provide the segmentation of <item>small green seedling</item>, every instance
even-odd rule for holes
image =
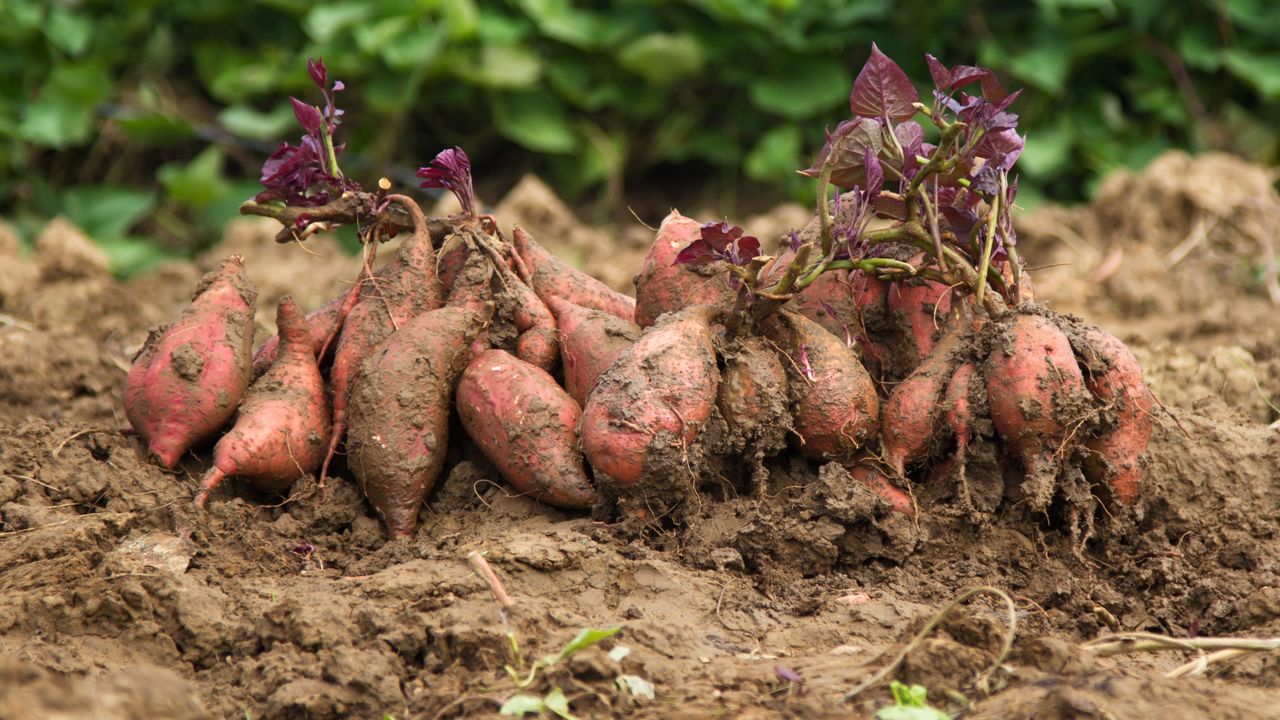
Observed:
[[[951,720],[949,715],[927,704],[927,689],[921,685],[907,685],[893,680],[889,685],[894,698],[895,704],[878,710],[875,715],[876,720]]]
[[[523,689],[531,685],[536,679],[539,672],[565,661],[578,652],[594,645],[618,633],[622,627],[617,626],[610,628],[584,628],[556,654],[549,654],[535,661],[523,677],[523,660],[514,633],[507,633],[516,665],[506,665],[505,669],[519,688]]]

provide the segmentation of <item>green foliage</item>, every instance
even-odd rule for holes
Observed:
[[[950,720],[950,716],[943,712],[930,706],[927,701],[927,689],[921,685],[906,685],[897,681],[891,681],[890,689],[894,699],[894,705],[882,708],[875,713],[876,720]]]
[[[679,164],[718,187],[738,177],[795,191],[794,169],[808,166],[828,127],[846,115],[850,82],[874,39],[915,78],[927,78],[922,53],[929,51],[949,64],[976,62],[996,69],[1008,85],[1028,88],[1017,107],[1029,136],[1021,185],[1067,200],[1085,197],[1099,176],[1117,166],[1141,164],[1166,147],[1224,148],[1270,163],[1279,161],[1280,93],[1280,4],[1265,0],[1165,3],[1154,0],[1044,0],[1006,5],[876,0],[629,0],[618,3],[576,3],[571,0],[296,0],[84,3],[67,0],[4,0],[0,16],[0,215],[44,217],[68,210],[64,189],[101,184],[142,188],[154,196],[142,228],[182,252],[201,241],[197,232],[229,218],[271,147],[298,134],[285,96],[308,92],[305,59],[320,54],[349,89],[342,103],[354,109],[343,128],[351,170],[365,181],[422,163],[442,147],[463,145],[477,163],[477,176],[509,178],[517,170],[539,170],[566,193],[612,188]]]

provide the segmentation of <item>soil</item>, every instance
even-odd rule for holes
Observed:
[[[290,292],[306,310],[318,307],[355,276],[356,263],[323,238],[278,247],[271,223],[237,222],[210,256],[118,282],[93,244],[65,222],[50,223],[29,254],[0,232],[0,637],[0,718],[183,718],[494,717],[501,702],[520,691],[504,668],[557,653],[584,628],[622,628],[615,636],[532,674],[528,695],[562,689],[577,717],[868,717],[891,701],[883,682],[844,703],[843,695],[891,661],[942,607],[971,585],[1001,587],[1015,603],[1016,635],[1011,654],[991,672],[1007,628],[1005,606],[988,593],[961,606],[908,653],[890,677],[927,686],[931,703],[970,718],[1280,718],[1280,653],[1254,653],[1209,663],[1205,673],[1166,678],[1194,652],[1094,654],[1083,644],[1114,631],[1152,632],[1179,638],[1280,636],[1280,343],[1280,314],[1268,295],[1264,219],[1280,217],[1280,205],[1263,171],[1222,158],[1173,156],[1107,183],[1090,207],[1042,210],[1021,219],[1022,255],[1047,268],[1033,272],[1041,300],[1096,323],[1132,344],[1165,407],[1144,464],[1146,482],[1137,507],[1098,509],[1091,537],[1080,538],[1063,506],[1036,513],[1005,499],[1008,472],[989,443],[971,447],[967,471],[971,508],[960,513],[950,482],[917,483],[920,520],[898,515],[835,466],[821,468],[793,454],[771,464],[755,493],[703,499],[663,532],[552,509],[510,492],[474,448],[458,446],[413,538],[390,542],[345,469],[322,492],[305,479],[286,498],[258,495],[242,485],[216,496],[203,514],[190,503],[209,451],[207,447],[169,473],[144,457],[119,408],[124,373],[149,327],[174,318],[204,270],[229,253],[242,252],[260,290],[259,339],[269,336],[275,298]],[[553,250],[624,289],[650,231],[637,227],[618,239],[577,224],[546,189],[528,180],[498,207],[504,223],[519,222]],[[477,551],[486,557],[515,603],[505,611],[466,560]],[[789,206],[757,224],[774,235],[807,219]]]

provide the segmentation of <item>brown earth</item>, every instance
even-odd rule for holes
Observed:
[[[198,514],[190,503],[207,450],[170,474],[145,458],[123,420],[118,398],[129,360],[150,326],[173,318],[203,269],[230,252],[242,252],[262,292],[258,324],[267,333],[274,299],[287,292],[313,308],[355,276],[355,262],[321,239],[308,242],[312,254],[270,242],[271,224],[236,223],[221,246],[197,264],[174,264],[120,284],[105,272],[105,259],[72,226],[51,223],[28,256],[0,233],[0,669],[0,718],[487,717],[519,689],[503,667],[557,652],[583,628],[622,627],[616,636],[535,674],[526,692],[539,695],[560,687],[578,717],[868,717],[890,700],[883,683],[844,703],[842,695],[890,661],[939,609],[966,587],[985,584],[1007,590],[1016,605],[1016,639],[1010,656],[991,673],[1004,631],[1004,607],[988,595],[967,604],[912,650],[891,677],[928,686],[932,703],[972,718],[1280,718],[1280,653],[1211,662],[1204,674],[1170,679],[1165,673],[1196,657],[1183,651],[1099,656],[1081,645],[1112,631],[1145,631],[1179,638],[1280,636],[1280,435],[1273,398],[1280,398],[1280,316],[1268,297],[1267,257],[1280,209],[1266,173],[1227,159],[1171,155],[1140,175],[1113,178],[1089,208],[1041,210],[1022,220],[1022,255],[1047,268],[1036,273],[1037,288],[1056,308],[1083,315],[1131,342],[1167,408],[1144,464],[1147,483],[1138,507],[1098,512],[1094,536],[1081,544],[1061,507],[1034,516],[1004,500],[1005,475],[991,445],[975,447],[968,474],[978,513],[957,513],[947,485],[919,483],[920,522],[889,513],[870,492],[794,456],[772,464],[767,482],[752,497],[704,498],[678,528],[656,533],[552,510],[511,494],[473,448],[459,449],[413,540],[390,543],[349,477],[339,476],[325,495],[303,480],[288,499],[255,496],[245,488]],[[649,233],[637,225],[618,240],[577,224],[547,190],[530,180],[497,207],[504,223],[520,222],[555,251],[624,288]],[[465,558],[482,551],[516,603],[505,615]],[[789,207],[754,223],[764,236],[804,223],[804,211]]]

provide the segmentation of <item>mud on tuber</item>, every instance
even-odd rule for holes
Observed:
[[[1062,478],[1085,476],[1104,501],[1131,506],[1141,497],[1141,457],[1151,436],[1152,400],[1136,361],[1123,342],[1086,323],[1036,304],[1011,220],[1017,197],[1016,163],[1023,149],[1014,102],[990,70],[927,59],[933,87],[925,103],[900,67],[874,46],[850,93],[850,117],[837,124],[806,174],[816,179],[815,219],[768,247],[726,220],[700,222],[671,211],[636,276],[634,300],[555,258],[526,231],[483,213],[473,194],[470,160],[460,148],[445,149],[417,173],[423,185],[455,194],[462,212],[434,219],[384,181],[368,192],[341,170],[339,91],[319,59],[307,65],[324,105],[291,100],[305,134],[297,145],[285,143],[263,164],[263,192],[240,209],[282,222],[281,240],[301,240],[342,223],[357,226],[366,262],[350,287],[304,317],[290,301],[280,306],[280,332],[251,357],[253,292],[236,257],[211,272],[178,322],[153,332],[131,371],[124,394],[128,417],[158,460],[168,468],[229,424],[196,501],[216,499],[222,479],[237,475],[276,493],[308,473],[354,477],[392,536],[410,536],[454,446],[468,442],[486,456],[515,492],[558,507],[657,522],[718,494],[758,492],[782,460],[839,464],[851,484],[878,495],[887,511],[919,513],[913,482],[955,483],[954,504],[967,503],[967,460],[976,445],[990,444],[1019,480],[1005,489],[1005,499],[1041,513],[1062,498]],[[375,264],[382,240],[408,233],[390,262]],[[449,437],[453,413],[467,437]]]

